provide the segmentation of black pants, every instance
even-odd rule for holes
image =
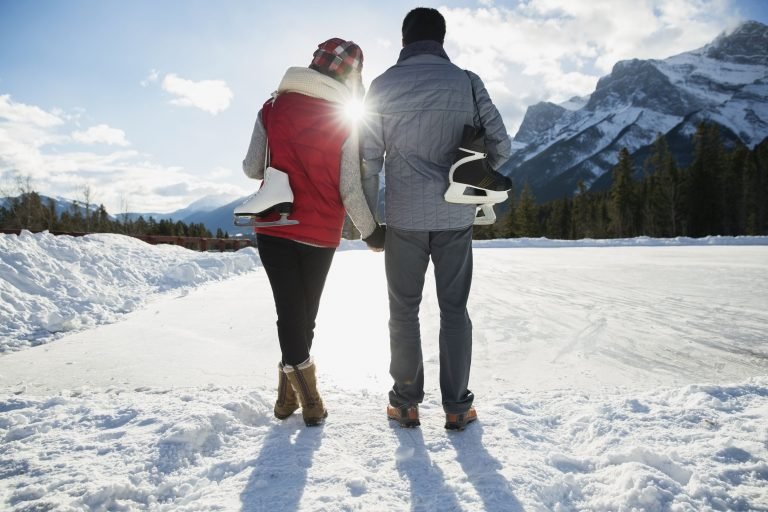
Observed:
[[[286,239],[258,234],[257,239],[258,249],[262,263],[270,282],[276,307],[278,336],[282,354],[282,363],[288,365],[298,365],[308,359],[314,335],[315,322],[326,278],[336,249],[310,246]]]

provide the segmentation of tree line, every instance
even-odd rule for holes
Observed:
[[[584,182],[579,182],[576,196],[538,204],[527,183],[519,194],[511,192],[506,214],[495,225],[475,228],[475,238],[545,237],[554,239],[619,238],[642,236],[659,237],[726,235],[768,235],[768,138],[752,150],[740,144],[727,149],[723,142],[719,127],[711,124],[701,124],[694,135],[693,156],[689,167],[680,169],[664,137],[659,135],[641,169],[636,169],[631,156],[625,148],[620,151],[617,164],[612,171],[613,182],[609,190],[597,192],[587,191]]]
[[[55,200],[44,197],[27,186],[21,188],[19,196],[8,198],[8,203],[0,208],[0,228],[13,230],[26,229],[34,232],[47,230],[54,232],[116,233],[130,235],[146,235],[200,237],[211,238],[211,233],[204,224],[186,223],[169,219],[156,220],[151,216],[145,219],[142,215],[132,220],[127,214],[112,218],[102,204],[97,206],[87,202],[73,201],[68,210],[57,212]]]
[[[538,205],[527,183],[519,193],[511,192],[504,215],[492,226],[477,226],[474,231],[475,239],[529,237],[545,237],[553,239],[622,238],[641,236],[662,237],[724,235],[768,235],[768,138],[752,150],[740,144],[726,149],[718,125],[701,124],[694,135],[693,156],[690,166],[680,169],[664,137],[659,135],[641,169],[636,168],[631,156],[625,148],[620,151],[617,164],[612,171],[612,186],[606,191],[587,191],[584,183],[580,181],[576,195]],[[150,217],[131,218],[126,214],[111,217],[103,205],[91,204],[89,191],[86,187],[84,201],[73,201],[68,210],[57,212],[54,200],[42,197],[31,188],[28,180],[18,182],[18,194],[0,208],[0,229],[27,229],[33,231],[94,232],[163,236],[212,237],[205,225]],[[218,228],[216,238],[227,238],[228,234]]]

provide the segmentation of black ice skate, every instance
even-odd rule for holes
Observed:
[[[461,144],[457,152],[456,158],[449,172],[449,186],[444,196],[445,200],[453,203],[478,205],[476,218],[474,224],[479,225],[485,225],[495,223],[496,217],[492,205],[505,201],[512,186],[511,180],[490,168],[487,162],[487,156],[484,143],[484,128],[478,131],[472,125],[465,125]]]

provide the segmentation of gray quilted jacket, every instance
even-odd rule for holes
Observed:
[[[364,184],[369,203],[378,187],[378,177],[384,167],[386,185],[385,189],[386,221],[388,225],[399,229],[433,231],[463,229],[473,224],[476,206],[447,203],[443,197],[448,185],[448,174],[460,142],[464,125],[485,126],[489,164],[496,170],[511,156],[511,143],[500,115],[479,77],[452,64],[439,43],[420,41],[409,45],[402,50],[398,62],[374,80],[366,97],[366,108],[369,114],[361,146],[364,162]],[[475,109],[471,87],[474,87],[477,105]]]

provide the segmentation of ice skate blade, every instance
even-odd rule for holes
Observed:
[[[492,204],[484,204],[477,207],[475,220],[472,224],[480,226],[486,225],[490,225],[494,224],[497,219],[494,209]]]
[[[506,201],[508,197],[508,191],[493,191],[476,187],[466,184],[453,182],[443,196],[445,200],[452,203],[465,204],[493,204]],[[478,195],[472,194],[467,194],[467,191],[480,191],[483,193]]]

